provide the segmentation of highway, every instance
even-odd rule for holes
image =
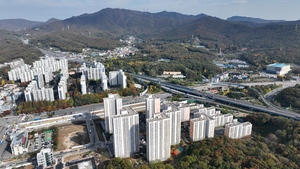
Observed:
[[[130,74],[132,75],[131,76],[142,79],[159,83],[162,87],[163,86],[189,94],[207,98],[210,99],[223,102],[228,103],[247,108],[258,111],[269,113],[275,115],[283,116],[285,117],[294,119],[299,121],[300,119],[300,114],[291,111],[285,110],[280,110],[272,107],[259,105],[252,103],[246,102],[239,100],[237,100],[224,96],[212,94],[200,91],[186,87],[169,83],[163,80],[147,76]]]

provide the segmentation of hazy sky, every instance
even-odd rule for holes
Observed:
[[[194,15],[202,13],[224,19],[235,15],[242,16],[256,17],[266,19],[300,20],[300,12],[299,8],[300,4],[300,0],[0,0],[0,19],[5,19],[20,18],[39,21],[45,21],[52,17],[60,19],[65,19],[74,16],[80,15],[84,13],[93,13],[105,8],[121,8],[142,11],[145,9],[152,13],[159,12],[164,10],[186,14],[192,14]]]

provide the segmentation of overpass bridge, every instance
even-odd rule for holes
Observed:
[[[300,121],[300,114],[287,110],[281,110],[273,107],[265,106],[260,105],[243,101],[234,99],[219,95],[212,94],[200,91],[186,87],[169,83],[164,81],[164,80],[147,76],[130,74],[132,75],[131,76],[149,81],[157,82],[158,83],[162,86],[164,86],[174,90],[180,91],[184,93],[193,95],[203,97],[217,101],[223,102],[247,108],[254,110],[272,114],[289,118]]]

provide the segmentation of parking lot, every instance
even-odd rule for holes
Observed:
[[[34,142],[29,145],[29,151],[36,151],[42,148],[52,148],[53,144],[52,145],[52,140],[46,141],[45,141],[44,137],[45,139],[45,133],[41,133],[43,134],[39,134],[38,137],[34,138]]]

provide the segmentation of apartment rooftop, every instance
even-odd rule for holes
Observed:
[[[45,149],[41,149],[40,153],[37,153],[37,156],[40,156],[45,154],[46,153],[52,153],[52,149],[51,148],[47,148]]]
[[[192,122],[194,122],[206,120],[213,120],[213,118],[203,113],[197,113],[198,117],[190,120]]]
[[[134,110],[133,109],[131,106],[124,106],[123,108],[122,106],[121,113],[122,114],[113,116],[113,118],[122,117],[130,116],[139,114]]]
[[[215,115],[213,116],[223,116],[225,115],[220,112],[220,111],[216,111]]]
[[[183,108],[190,107],[188,104],[177,102],[176,101],[172,103],[179,108]]]
[[[148,94],[145,95],[147,100],[147,98],[159,98],[157,95],[153,94],[146,93]]]
[[[238,122],[237,119],[233,119],[232,122],[225,124],[225,126],[232,127],[237,125],[241,125],[243,123]]]
[[[215,109],[215,107],[207,107],[207,110]]]
[[[166,101],[167,102],[163,102],[164,106],[168,106],[166,107],[168,108],[163,110],[164,113],[168,113],[176,111],[180,111],[179,110],[177,107],[177,106],[170,102]]]
[[[242,123],[243,126],[253,125],[249,122],[244,122],[246,123]]]
[[[112,93],[108,94],[108,98],[103,98],[106,99],[121,99],[120,95],[118,94],[110,94]]]
[[[154,118],[146,119],[148,122],[159,121],[167,119],[169,119],[169,117],[164,113],[156,113],[155,115],[154,113]]]

